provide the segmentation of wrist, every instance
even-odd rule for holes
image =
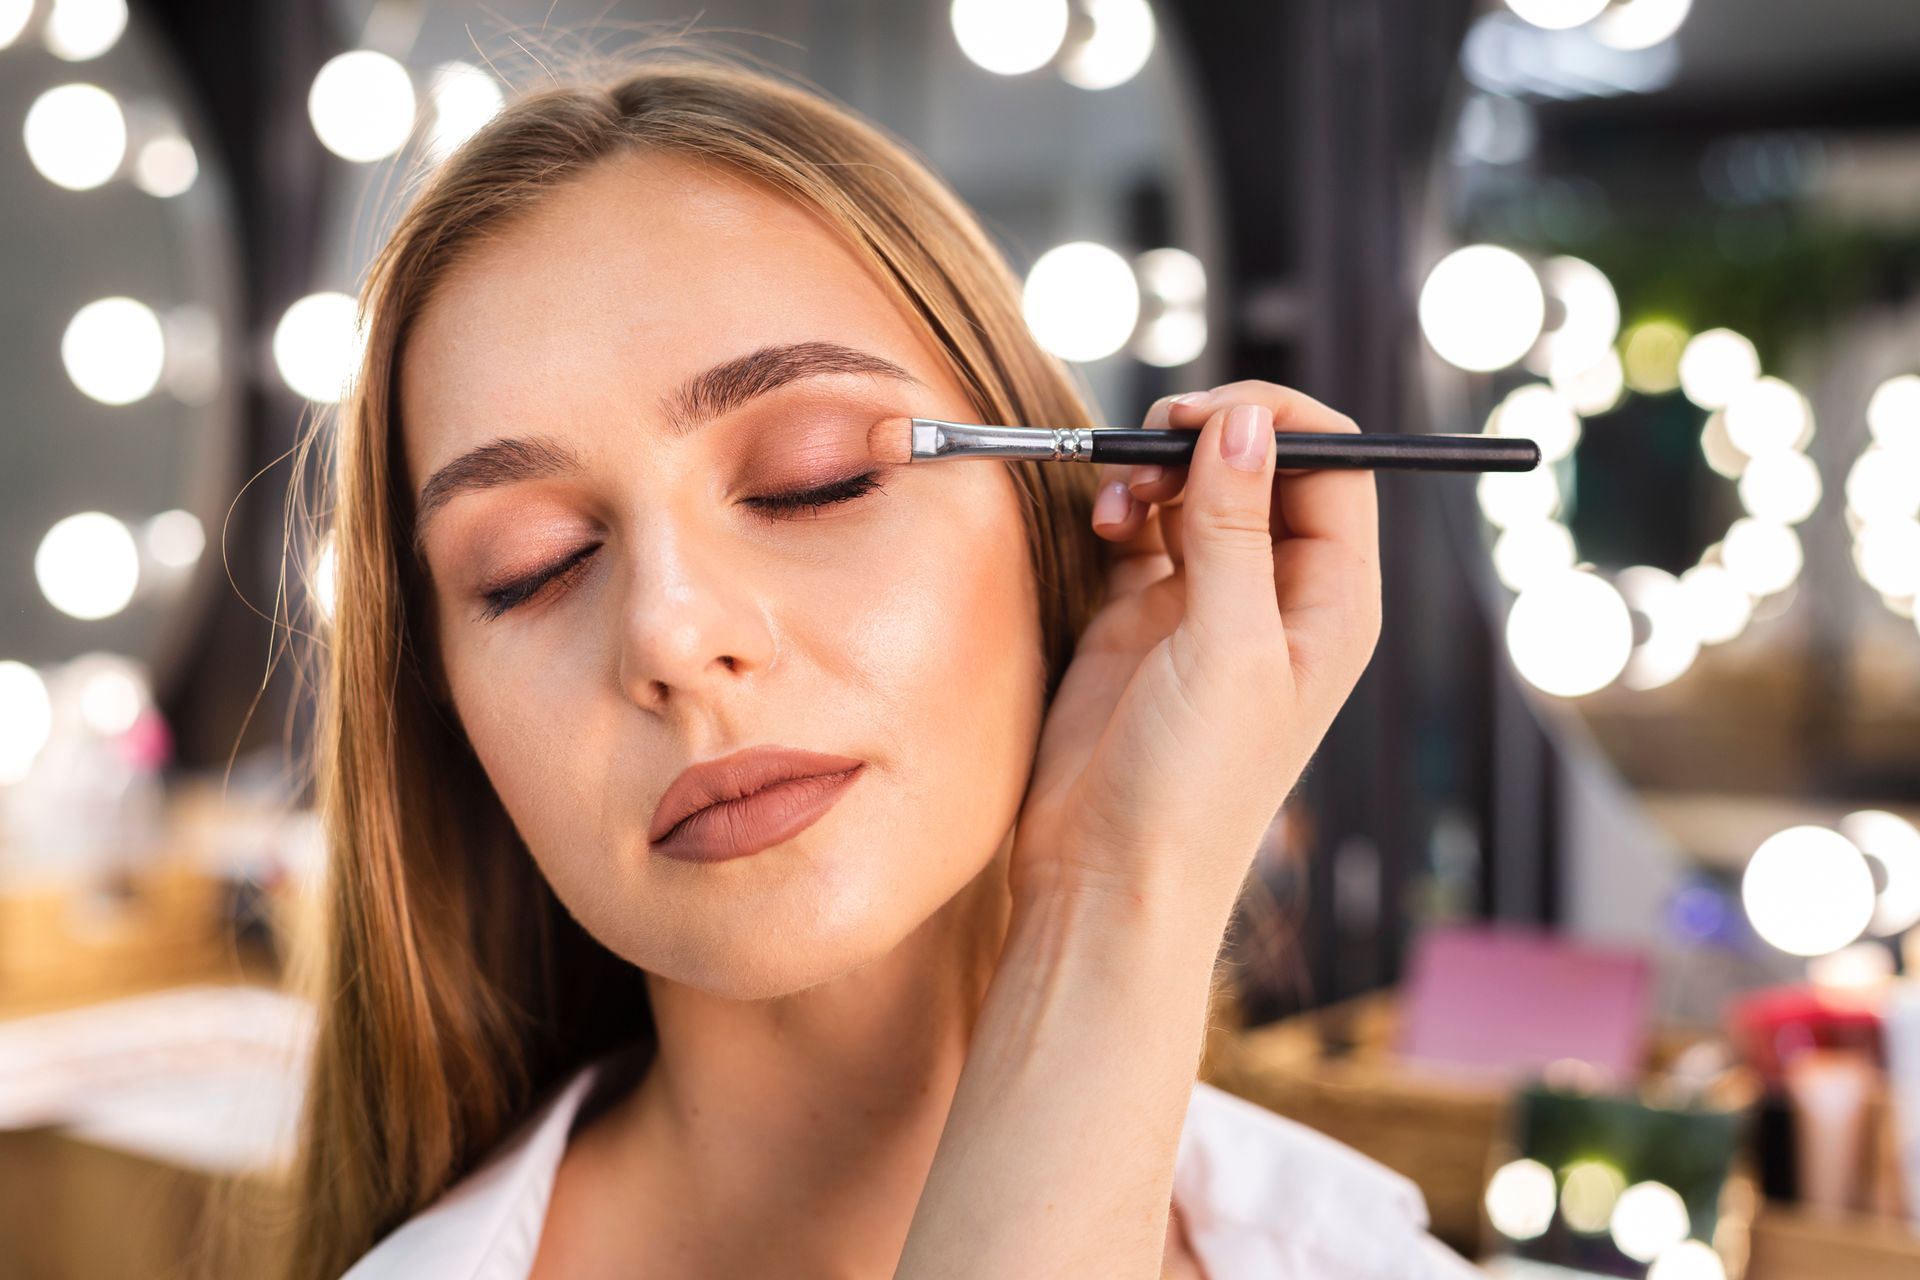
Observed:
[[[1134,971],[1151,958],[1150,968],[1165,971],[1188,959],[1210,972],[1229,923],[1231,906],[1221,911],[1174,891],[1172,886],[1145,886],[1096,877],[1048,876],[1046,883],[1023,883],[1014,890],[1006,959],[1084,957],[1097,962],[1109,958]]]

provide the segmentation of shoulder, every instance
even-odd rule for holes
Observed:
[[[1174,1191],[1194,1247],[1213,1277],[1322,1277],[1329,1280],[1452,1280],[1482,1274],[1429,1236],[1425,1199],[1412,1180],[1326,1135],[1203,1081],[1195,1083],[1180,1143]]]
[[[572,1124],[595,1079],[597,1066],[582,1068],[502,1143],[483,1165],[444,1194],[441,1198],[380,1241],[345,1274],[346,1280],[523,1280],[533,1262],[557,1170],[564,1154]]]

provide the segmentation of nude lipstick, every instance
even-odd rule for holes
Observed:
[[[793,838],[824,816],[851,787],[864,770],[863,760],[785,747],[758,746],[694,765],[680,774],[662,796],[648,830],[651,851],[683,861],[716,862],[755,853]]]

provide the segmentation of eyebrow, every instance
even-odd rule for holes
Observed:
[[[811,341],[766,346],[693,375],[661,401],[668,434],[678,439],[764,395],[804,379],[834,375],[867,375],[918,384],[920,380],[892,360],[834,342]],[[424,564],[424,536],[431,517],[458,495],[526,481],[581,473],[585,464],[570,445],[550,437],[501,438],[466,452],[433,473],[417,495],[411,543],[416,557]]]

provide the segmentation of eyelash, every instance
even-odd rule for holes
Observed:
[[[868,472],[819,487],[745,499],[744,505],[771,514],[771,518],[785,518],[795,512],[817,512],[823,508],[857,499],[882,488],[877,472]],[[486,606],[482,611],[483,619],[493,620],[535,596],[550,584],[569,582],[600,545],[594,544],[552,567],[500,588],[481,593]]]

